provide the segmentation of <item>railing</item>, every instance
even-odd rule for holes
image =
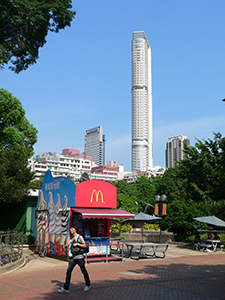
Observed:
[[[8,233],[0,233],[0,267],[2,267],[7,264],[13,262],[17,260],[23,256],[23,232],[15,232],[11,233],[7,232]]]

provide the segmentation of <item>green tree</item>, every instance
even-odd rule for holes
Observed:
[[[169,203],[178,198],[184,198],[185,196],[184,182],[185,180],[180,178],[178,169],[177,167],[175,168],[170,168],[162,175],[164,176],[158,176],[154,178],[154,182],[157,195],[161,195],[166,194],[167,196],[167,202]]]
[[[196,202],[202,201],[206,203],[212,201],[216,201],[224,199],[225,191],[225,140],[220,133],[214,133],[214,139],[203,140],[201,141],[197,139],[197,144],[196,142],[195,147],[185,146],[185,150],[186,156],[179,164],[178,171],[179,169],[179,176],[182,180],[186,179],[186,189],[188,197],[192,199]]]
[[[212,141],[211,139],[201,141],[197,139],[195,147],[185,145],[185,157],[176,168],[168,169],[163,176],[156,179],[155,181],[157,193],[161,195],[165,193],[167,195],[168,201],[167,215],[164,219],[162,223],[164,229],[168,229],[177,233],[184,233],[195,229],[200,225],[193,221],[194,217],[214,214],[224,219],[225,203],[225,140],[220,133],[214,133],[214,137]]]
[[[155,201],[155,197],[156,193],[154,181],[152,177],[142,176],[136,179],[135,185],[137,192],[137,201],[139,204],[139,211],[144,211],[147,205],[142,202],[143,201],[152,205],[154,205]],[[147,213],[153,213],[154,209],[155,208],[150,208],[148,205],[146,212]]]
[[[42,175],[39,179],[35,179],[30,182],[29,187],[29,188],[33,190],[37,190],[41,189],[43,183],[44,175]]]
[[[118,208],[122,208],[131,213],[135,214],[137,213],[136,208],[136,207],[133,197],[129,196],[130,195],[118,194],[117,197],[117,206]]]
[[[137,201],[137,197],[136,195],[137,193],[135,185],[127,182],[125,180],[121,180],[119,181],[115,181],[112,183],[117,189],[117,206],[118,208],[123,207],[126,211],[137,214],[136,213],[136,206],[135,201]]]
[[[10,0],[1,0],[0,5],[0,67],[3,68],[5,64],[10,62],[13,64],[9,68],[17,74],[23,70],[25,70],[31,65],[37,62],[39,54],[39,48],[44,46],[48,32],[57,32],[67,26],[70,26],[76,12],[70,10],[72,7],[72,0]]]
[[[37,140],[37,129],[32,126],[25,116],[25,112],[20,101],[5,89],[0,89],[0,202],[15,202],[20,201],[27,192],[29,188],[30,183],[33,178],[33,174],[28,167],[28,160],[33,154],[33,146]]]
[[[205,205],[202,205],[202,203],[194,203],[196,202],[190,200],[188,201],[184,201],[179,199],[175,199],[175,200],[168,204],[167,212],[167,216],[163,217],[162,225],[162,229],[166,229],[175,233],[180,234],[188,234],[186,233],[192,232],[198,228],[199,224],[195,221],[193,219],[194,217],[199,216],[203,216],[210,215],[210,207]],[[203,229],[204,225],[202,225]]]

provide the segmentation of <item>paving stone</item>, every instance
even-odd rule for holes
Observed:
[[[47,257],[43,258],[37,257],[29,262],[22,268],[0,275],[0,299],[28,299],[32,300],[51,299],[57,299],[108,300],[112,299],[123,300],[143,300],[147,299],[160,300],[225,300],[225,253],[205,253],[172,245],[170,245],[165,259],[140,259],[139,261],[128,259],[124,263],[120,262],[102,263],[93,263],[86,266],[89,273],[91,281],[91,288],[89,292],[82,292],[85,284],[81,273],[77,265],[74,269],[71,280],[70,293],[65,295],[57,293],[58,288],[63,286],[67,266],[67,262]]]

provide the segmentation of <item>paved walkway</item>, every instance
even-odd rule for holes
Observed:
[[[35,255],[35,258],[27,263],[23,268],[0,275],[0,299],[29,299],[33,300],[46,299],[70,299],[95,300],[126,299],[133,300],[152,299],[159,300],[163,299],[170,300],[225,300],[225,252],[219,253],[208,253],[196,251],[183,246],[170,245],[165,259],[151,258],[137,261],[128,259],[124,262],[98,263],[89,264],[87,267],[92,283],[91,288],[89,292],[83,292],[84,284],[83,278],[78,267],[75,268],[73,272],[69,294],[61,294],[57,293],[57,289],[63,285],[67,266],[67,262],[54,259],[48,257],[42,258]]]

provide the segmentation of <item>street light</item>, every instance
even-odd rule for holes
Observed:
[[[163,195],[159,196],[161,195],[156,195],[155,198],[156,201],[154,213],[157,216],[161,216],[159,217],[166,215],[166,210],[167,206],[165,202],[166,202],[167,198],[167,197],[164,193]],[[161,221],[160,224],[160,243],[162,242],[161,225]]]

